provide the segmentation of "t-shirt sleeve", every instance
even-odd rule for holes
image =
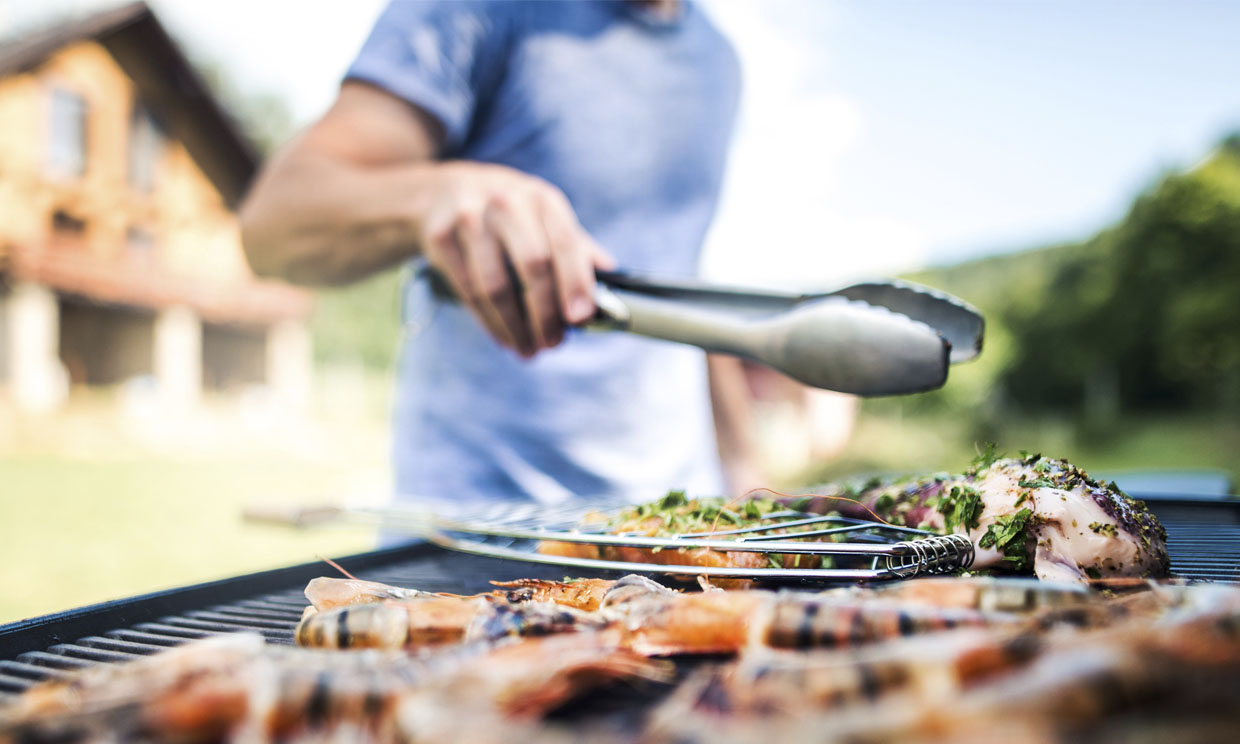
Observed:
[[[453,149],[461,144],[468,133],[479,96],[503,69],[508,42],[506,15],[508,3],[447,0],[432,2],[393,0],[382,13],[345,77],[374,85],[417,106],[436,118],[445,129],[445,149]]]

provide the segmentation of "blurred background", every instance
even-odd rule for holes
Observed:
[[[803,388],[765,370],[751,369],[756,431],[774,486],[786,489],[859,473],[951,470],[963,467],[983,443],[1069,457],[1088,469],[1143,483],[1132,471],[1170,473],[1180,488],[1224,489],[1240,469],[1240,53],[1240,5],[1218,2],[863,3],[816,0],[706,0],[702,4],[737,46],[744,72],[744,100],[725,193],[705,258],[704,275],[723,282],[797,289],[830,288],[867,276],[900,276],[946,290],[980,307],[988,321],[986,349],[978,361],[955,369],[943,390],[906,398],[864,401]],[[252,278],[240,251],[234,210],[262,156],[323,112],[383,4],[379,0],[276,2],[153,0],[148,4],[0,0],[0,623],[116,597],[371,548],[374,537],[363,528],[301,533],[242,523],[239,512],[250,503],[381,503],[389,491],[387,421],[391,371],[399,337],[397,271],[351,288],[314,293]]]

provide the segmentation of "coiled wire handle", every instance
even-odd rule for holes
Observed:
[[[924,538],[919,540],[897,543],[895,547],[899,552],[886,558],[886,568],[902,577],[949,573],[958,570],[965,569],[972,565],[975,557],[975,548],[973,542],[965,535],[954,534]]]

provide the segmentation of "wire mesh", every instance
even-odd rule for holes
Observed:
[[[835,515],[822,515],[787,509],[754,518],[759,523],[712,531],[665,535],[609,531],[605,519],[589,518],[614,514],[630,504],[614,500],[591,499],[550,506],[532,503],[498,504],[450,515],[398,508],[359,510],[354,516],[382,525],[386,529],[420,536],[445,548],[478,555],[568,567],[685,576],[814,582],[878,581],[953,572],[971,566],[974,556],[973,543],[963,535],[940,535],[925,530]],[[686,552],[706,549],[724,554],[752,553],[767,556],[765,567],[754,567],[726,559],[699,566]],[[566,551],[547,552],[546,546],[554,543],[599,547],[597,558]],[[792,567],[783,566],[785,556],[797,556]],[[650,560],[630,560],[637,555]]]

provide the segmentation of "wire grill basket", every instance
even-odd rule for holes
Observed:
[[[497,504],[448,515],[407,508],[360,509],[341,512],[354,520],[378,524],[386,530],[419,536],[448,549],[490,557],[572,567],[638,573],[777,581],[828,582],[877,581],[949,573],[970,567],[974,558],[974,545],[966,535],[942,535],[911,528],[839,516],[814,514],[789,509],[765,515],[759,524],[734,529],[656,537],[632,533],[614,534],[584,520],[589,514],[610,513],[630,505],[626,502],[592,499],[554,508],[535,504]],[[780,567],[775,559],[765,568],[684,565],[577,557],[539,552],[539,545],[552,542],[650,550],[652,556],[660,551],[701,549],[779,555],[829,556],[828,567],[810,568]]]

